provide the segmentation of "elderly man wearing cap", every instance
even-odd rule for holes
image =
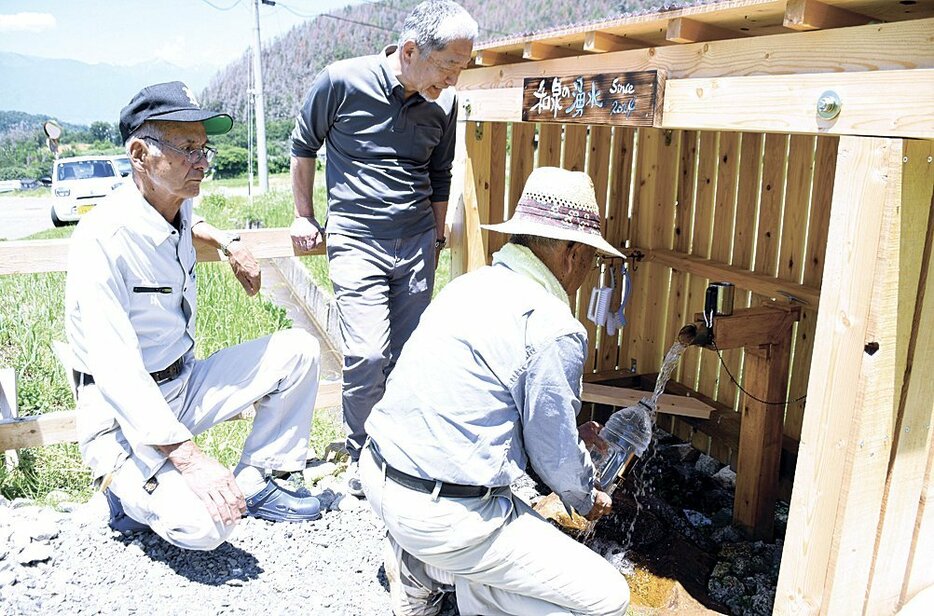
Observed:
[[[271,470],[296,471],[304,467],[319,370],[318,342],[303,330],[289,330],[224,349],[201,361],[194,357],[196,301],[194,238],[223,250],[248,293],[255,293],[260,283],[254,259],[235,236],[227,236],[192,215],[192,204],[215,151],[207,145],[207,136],[225,133],[233,126],[229,115],[201,109],[190,89],[179,81],[144,87],[121,112],[120,129],[132,167],[132,180],[83,218],[72,237],[66,286],[65,315],[78,401],[77,425],[82,456],[105,492],[111,509],[111,527],[121,531],[150,528],[170,543],[187,549],[212,550],[226,539],[243,513],[271,520],[311,520],[320,517],[318,500],[284,490],[266,475]],[[192,440],[193,436],[255,404],[257,414],[234,473],[202,453]]]
[[[427,309],[388,381],[385,395],[373,410],[366,426],[370,436],[360,460],[361,477],[367,498],[389,531],[384,558],[393,609],[398,616],[438,614],[443,591],[455,590],[461,615],[625,614],[630,599],[626,580],[603,558],[556,530],[511,493],[509,486],[529,464],[566,504],[594,521],[611,510],[610,496],[594,488],[594,467],[576,427],[584,360],[587,354],[586,331],[569,310],[569,301],[593,266],[596,251],[622,256],[600,236],[601,223],[591,180],[587,174],[546,167],[532,171],[511,221],[487,228],[509,234],[511,240],[493,256],[493,264],[452,281]]]

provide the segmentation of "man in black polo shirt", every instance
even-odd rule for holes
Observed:
[[[405,20],[399,42],[377,54],[335,62],[317,74],[299,114],[292,137],[291,175],[296,214],[290,233],[298,250],[312,250],[327,234],[327,252],[339,315],[344,355],[343,386],[343,414],[348,433],[347,447],[352,462],[347,491],[362,497],[355,466],[366,437],[363,425],[375,403],[381,398],[389,372],[431,298],[437,257],[445,242],[444,225],[451,180],[457,108],[453,86],[470,59],[478,25],[460,5],[447,0],[429,0],[418,5]],[[316,152],[327,143],[326,179],[328,191],[328,213],[325,230],[315,220],[312,202]]]

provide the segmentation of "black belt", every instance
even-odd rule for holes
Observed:
[[[398,484],[413,490],[424,493],[433,494],[438,489],[437,495],[441,497],[456,498],[462,498],[481,497],[486,495],[490,492],[491,488],[443,482],[416,477],[395,469],[387,464],[372,443],[368,446],[376,462],[384,471],[386,476]]]
[[[166,368],[162,370],[150,373],[150,375],[157,385],[161,385],[178,377],[182,370],[183,362],[183,357],[180,357]],[[77,387],[93,384],[95,381],[93,376],[89,374],[73,370],[73,377]]]

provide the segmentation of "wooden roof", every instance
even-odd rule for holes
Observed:
[[[911,20],[934,17],[934,0],[729,0],[721,2],[626,16],[540,32],[524,36],[499,39],[477,45],[474,62],[478,66],[491,66],[525,61],[709,41],[752,37],[791,32]]]

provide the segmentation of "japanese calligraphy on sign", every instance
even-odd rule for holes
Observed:
[[[591,124],[613,124],[633,126],[652,126],[655,112],[657,84],[657,71],[599,74],[568,77],[537,77],[524,79],[522,120],[529,122],[542,121],[575,122]]]

